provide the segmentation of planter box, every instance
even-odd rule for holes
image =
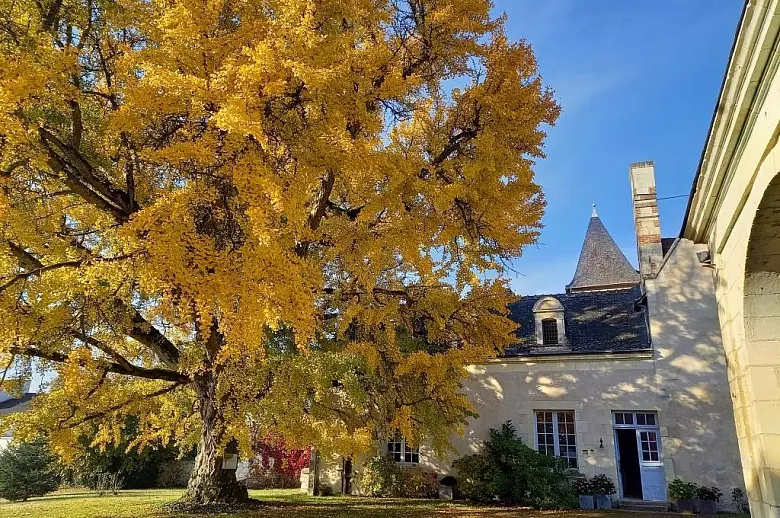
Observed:
[[[610,495],[595,495],[596,508],[601,509],[612,509],[612,499]]]
[[[676,501],[676,508],[677,512],[682,513],[693,514],[695,510],[694,503],[693,499],[680,499]]]
[[[703,500],[695,499],[694,502],[694,508],[696,513],[707,515],[712,515],[716,514],[716,501],[712,500]]]
[[[579,495],[579,505],[580,509],[594,509],[594,497],[591,495]]]

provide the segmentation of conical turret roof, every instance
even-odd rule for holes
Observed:
[[[623,288],[639,284],[640,280],[639,274],[628,261],[602,223],[597,213],[594,205],[591,218],[588,226],[573,281],[567,286],[567,292],[575,292]]]

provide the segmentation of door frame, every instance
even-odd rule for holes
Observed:
[[[624,499],[620,462],[620,454],[617,433],[617,429],[630,429],[635,431],[637,447],[637,453],[640,470],[640,482],[643,488],[643,496],[642,501],[649,501],[644,493],[643,466],[660,468],[664,470],[663,457],[663,449],[658,412],[654,410],[641,411],[621,410],[613,410],[610,417],[613,429],[613,439],[615,451],[618,495],[619,499]],[[651,432],[655,432],[658,446],[658,461],[643,461],[640,434],[642,432]],[[653,425],[641,424],[637,424],[637,414],[653,414],[655,423]],[[618,424],[615,419],[616,414],[632,414],[632,423],[628,424],[624,423]]]

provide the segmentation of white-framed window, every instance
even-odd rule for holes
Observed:
[[[640,431],[640,440],[642,460],[646,462],[659,462],[659,449],[657,432],[653,431]]]
[[[419,464],[419,447],[414,447],[414,448],[407,444],[405,438],[398,436],[387,442],[387,454],[391,456],[394,462],[405,464]]]
[[[575,423],[575,415],[573,410],[554,411],[550,410],[535,410],[536,432],[535,437],[537,450],[541,453],[552,455],[565,459],[570,468],[578,468]]]
[[[657,415],[653,412],[614,412],[614,424],[619,427],[657,427]]]

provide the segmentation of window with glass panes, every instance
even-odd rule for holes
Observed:
[[[659,461],[659,453],[657,432],[651,431],[641,431],[640,434],[641,452],[643,461]]]
[[[536,438],[537,448],[540,453],[557,456],[565,459],[570,467],[578,468],[574,411],[535,411],[536,421]]]
[[[392,458],[394,462],[400,463],[419,464],[419,447],[413,448],[407,444],[405,439],[402,437],[397,437],[392,440],[387,442],[387,452]]]
[[[558,345],[558,332],[557,321],[554,319],[543,319],[542,322],[542,331],[543,345]]]

